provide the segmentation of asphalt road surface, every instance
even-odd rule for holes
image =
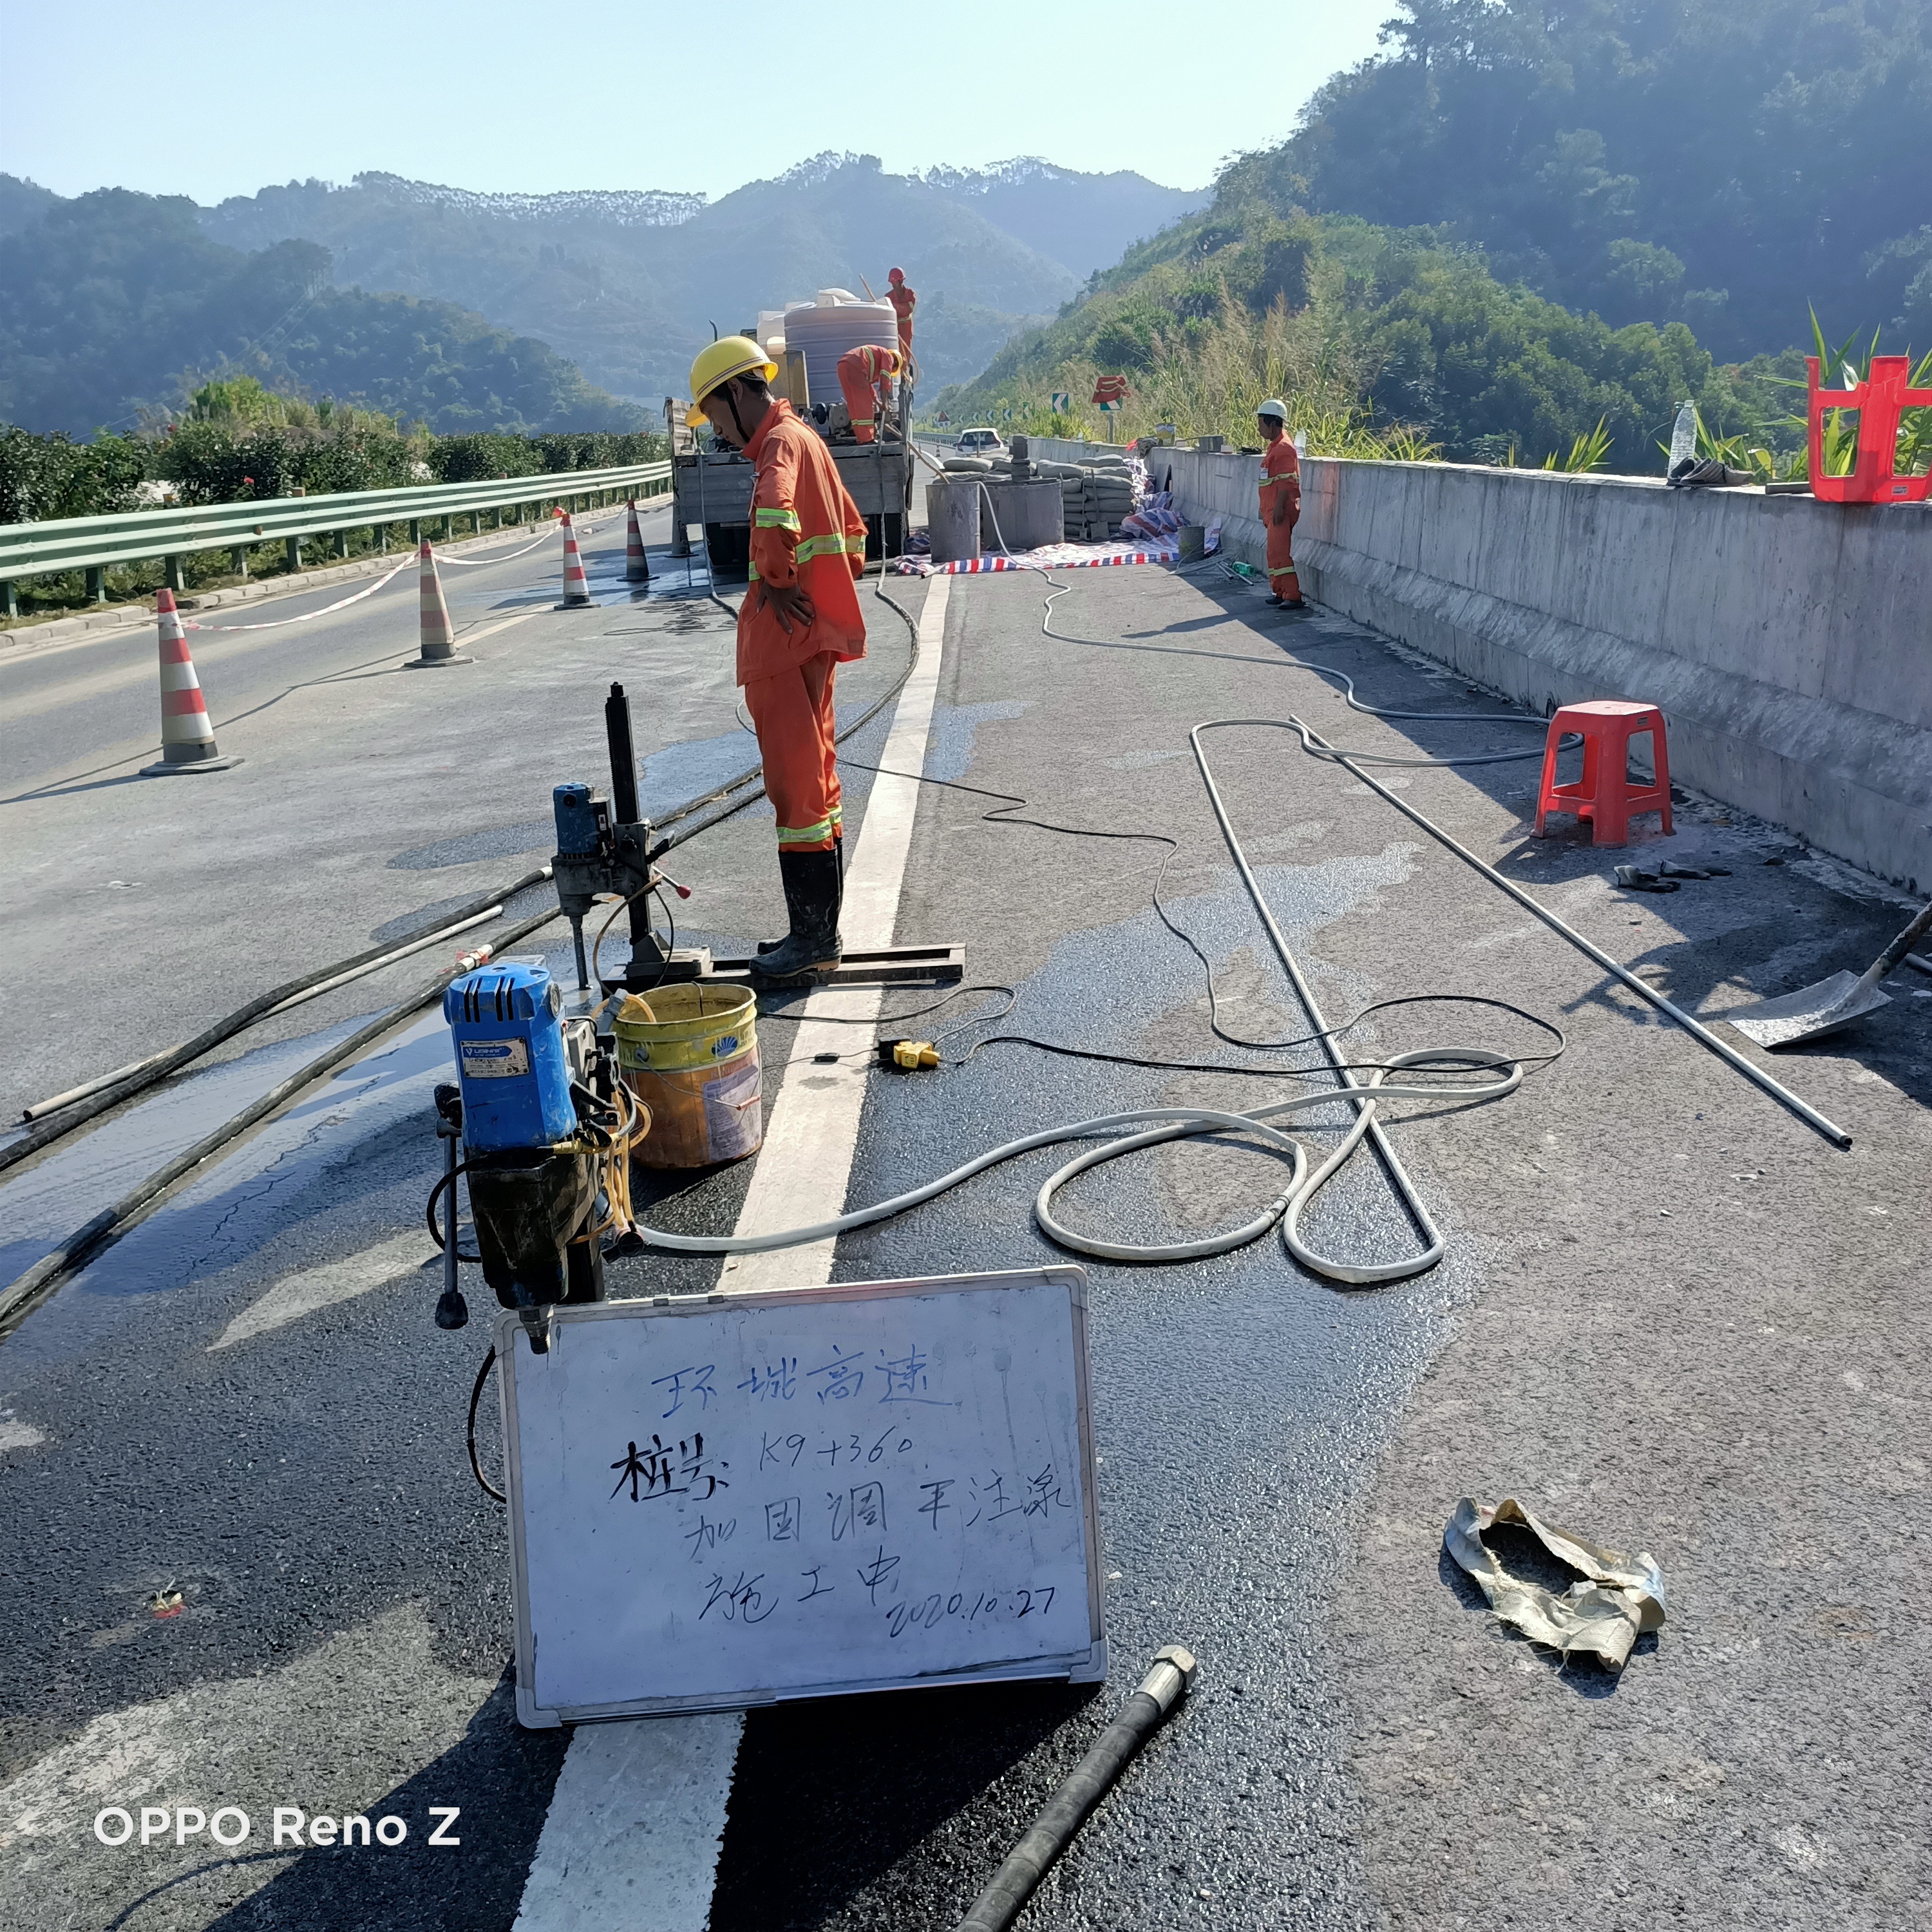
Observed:
[[[738,1746],[712,1874],[713,1930],[948,1928],[1163,1642],[1198,1652],[1197,1683],[1022,1916],[1026,1928],[1929,1924],[1928,1669],[1916,1627],[1927,1552],[1927,1218],[1932,984],[1902,974],[1885,1013],[1777,1070],[1856,1139],[1832,1148],[1288,733],[1216,733],[1208,754],[1264,891],[1331,1022],[1376,999],[1437,991],[1502,998],[1568,1030],[1568,1052],[1495,1106],[1393,1105],[1390,1136],[1450,1244],[1437,1269],[1397,1286],[1344,1291],[1293,1264],[1277,1238],[1184,1267],[1088,1264],[1110,1684],[898,1693],[752,1713]],[[462,1449],[480,1329],[440,1334],[422,1202],[440,1164],[428,1102],[448,1048],[431,1011],[241,1144],[0,1342],[0,1525],[16,1604],[0,1716],[0,1918],[26,1928],[511,1928],[571,1737],[519,1729],[511,1704],[507,1534]],[[410,581],[313,625],[191,638],[230,773],[143,782],[156,709],[145,634],[0,657],[10,1048],[0,1084],[5,1110],[175,1042],[292,972],[411,928],[548,856],[550,786],[604,774],[601,700],[613,679],[632,692],[647,804],[662,809],[753,762],[731,690],[729,620],[661,554],[647,594],[622,585],[621,518],[588,545],[596,608],[557,612],[554,552],[446,577],[476,665],[415,674]],[[1216,1039],[1202,964],[1154,914],[1151,890],[1211,960],[1221,1028],[1250,1041],[1308,1031],[1209,810],[1186,734],[1204,718],[1300,715],[1337,743],[1436,758],[1540,746],[1538,725],[1458,722],[1497,701],[1338,620],[1270,613],[1239,585],[1130,568],[1075,573],[1048,638],[1032,578],[956,579],[924,776],[1027,801],[1002,824],[974,792],[926,786],[904,874],[898,938],[964,944],[970,979],[1016,991],[962,1000],[950,1057],[998,1033],[1137,1057],[1276,1070],[1276,1078],[1156,1070],[994,1043],[935,1074],[872,1079],[848,1198],[864,1203],[1036,1126],[1135,1105],[1258,1106],[1316,1057]],[[1891,896],[1775,830],[1687,795],[1672,840],[1633,853],[1729,870],[1664,898],[1616,890],[1607,853],[1527,836],[1535,765],[1399,771],[1400,794],[1682,1003],[1706,1014],[1870,958],[1900,920]],[[6,1279],[178,1147],[422,980],[430,952],[257,1028],[215,1064],[0,1180]],[[1522,1497],[1588,1537],[1657,1556],[1670,1616],[1618,1676],[1549,1658],[1499,1628],[1439,1552],[1442,1525],[1462,1496]],[[1031,1220],[1044,1152],[838,1245],[836,1280],[913,1276],[1061,1261]],[[1193,1141],[1096,1172],[1062,1200],[1080,1226],[1156,1240],[1245,1220],[1280,1186],[1264,1149]],[[681,852],[693,931],[736,946],[779,928],[769,809],[759,806]],[[1318,1250],[1359,1259],[1408,1252],[1414,1234],[1366,1154],[1317,1199],[1306,1228]],[[1436,1006],[1382,1014],[1347,1037],[1360,1059],[1443,1041],[1540,1052],[1534,1029],[1491,1009]],[[246,1840],[100,1844],[98,1812],[244,1810]],[[292,1850],[272,1842],[275,1809],[403,1821],[399,1845]],[[752,1163],[656,1190],[665,1226],[728,1231]],[[908,623],[876,604],[872,657],[840,680],[849,717],[904,668]],[[614,1295],[706,1292],[716,1263],[648,1258],[613,1264]],[[846,745],[850,836],[860,837],[885,716]],[[1369,704],[1449,716],[1396,726],[1348,710],[1313,662],[1348,670]],[[767,1106],[784,1090],[784,1019],[765,1024]],[[339,590],[246,608],[253,621],[331,601]],[[521,947],[568,971],[562,926]],[[884,585],[916,622],[926,586]]]

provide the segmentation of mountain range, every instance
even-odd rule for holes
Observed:
[[[368,172],[344,187],[313,181],[268,188],[202,211],[201,225],[211,239],[250,250],[296,238],[328,248],[338,282],[455,302],[512,331],[536,337],[578,364],[592,383],[640,402],[682,391],[692,356],[711,335],[748,326],[758,313],[831,286],[883,290],[888,268],[900,266],[920,296],[916,340],[926,388],[973,376],[1013,328],[1057,310],[1090,273],[1208,198],[1162,187],[1135,173],[1084,174],[1028,158],[982,171],[937,167],[923,176],[890,174],[874,156],[826,154],[718,198],[664,191],[582,191],[544,195],[486,194]]]
[[[635,428],[687,386],[690,358],[712,334],[752,326],[758,313],[831,286],[883,288],[887,268],[901,266],[920,296],[917,340],[925,389],[976,374],[1014,330],[1056,311],[1092,272],[1205,200],[1128,172],[1084,174],[1029,158],[985,170],[890,175],[873,156],[826,154],[718,198],[658,189],[491,194],[370,172],[344,186],[299,181],[209,206],[114,188],[65,199],[29,181],[0,174],[0,418],[82,436],[99,424],[168,412],[199,378],[243,370],[274,386],[314,390],[423,420],[438,430]]]

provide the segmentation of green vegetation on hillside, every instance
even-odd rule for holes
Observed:
[[[1252,442],[1254,405],[1268,394],[1285,395],[1317,454],[1415,454],[1430,445],[1457,460],[1541,460],[1602,425],[1614,448],[1612,467],[1650,471],[1678,403],[1694,395],[1709,420],[1742,427],[1790,406],[1719,373],[1683,322],[1612,328],[1496,280],[1479,254],[1448,248],[1432,233],[1382,230],[1357,220],[1226,209],[1216,208],[1135,251],[1082,304],[1006,346],[977,381],[937,400],[956,420],[990,416],[1043,430],[1056,425],[1040,414],[1052,392],[1070,392],[1078,433],[1094,433],[1102,418],[1088,404],[1096,373],[1125,373],[1131,393],[1109,433],[1130,437],[1162,424]]]
[[[1786,473],[1802,459],[1802,355],[1810,302],[1840,327],[1862,314],[1894,339],[1932,334],[1932,244],[1926,144],[1914,137],[1932,107],[1932,0],[1402,0],[1384,54],[1328,82],[1281,146],[1238,158],[1219,177],[1213,205],[1130,250],[1049,326],[1011,341],[977,380],[935,399],[949,415],[1094,432],[1101,419],[1087,403],[1096,372],[1126,374],[1134,392],[1111,433],[1132,435],[1160,423],[1252,441],[1254,401],[1285,392],[1318,452],[1395,454],[1432,444],[1457,460],[1593,462],[1654,474],[1678,404],[1696,399],[1711,447],[1757,450],[1751,466]],[[1071,392],[1074,410],[1057,420],[1046,408],[1052,392]],[[1719,367],[1710,350],[1749,359]]]
[[[918,343],[928,388],[978,370],[1004,334],[988,342],[988,316],[1018,322],[1053,312],[1091,272],[1202,200],[1129,173],[1088,176],[1026,160],[979,172],[938,169],[923,177],[889,173],[875,156],[827,152],[718,198],[614,192],[532,196],[484,195],[370,172],[341,188],[315,181],[266,188],[202,212],[206,232],[233,246],[260,249],[295,236],[330,248],[344,280],[452,300],[550,342],[608,388],[648,400],[684,391],[690,360],[712,332],[749,326],[758,313],[832,286],[882,290],[888,268],[901,265],[921,297]]]
[[[329,251],[308,242],[286,241],[248,254],[207,238],[190,201],[106,190],[50,205],[40,217],[0,239],[0,417],[38,430],[85,434],[104,422],[118,429],[164,412],[199,380],[214,374],[251,373],[272,387],[320,392],[386,414],[421,420],[436,432],[636,430],[644,412],[598,390],[542,342],[512,334],[449,303],[332,286]]]
[[[1926,0],[1405,0],[1387,32],[1388,52],[1328,82],[1312,100],[1297,134],[1280,148],[1243,158],[1220,178],[1219,208],[1304,207],[1395,227],[1441,226],[1454,245],[1480,247],[1497,277],[1614,323],[1682,320],[1724,358],[1778,351],[1801,336],[1807,300],[1830,315],[1864,316],[1924,342],[1932,330],[1932,178],[1924,130],[1932,119],[1932,4]]]

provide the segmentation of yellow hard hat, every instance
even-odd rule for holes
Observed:
[[[778,374],[778,368],[760,345],[746,335],[724,336],[706,346],[694,361],[690,374],[694,403],[686,414],[686,425],[694,429],[703,427],[707,421],[701,406],[705,398],[730,378],[754,372],[769,382]]]

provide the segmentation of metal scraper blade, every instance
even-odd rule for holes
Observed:
[[[1829,1034],[1890,1003],[1889,997],[1875,986],[1861,990],[1861,976],[1846,970],[1789,994],[1757,1002],[1722,1015],[1724,1020],[1754,1042],[1768,1049],[1793,1045]]]

